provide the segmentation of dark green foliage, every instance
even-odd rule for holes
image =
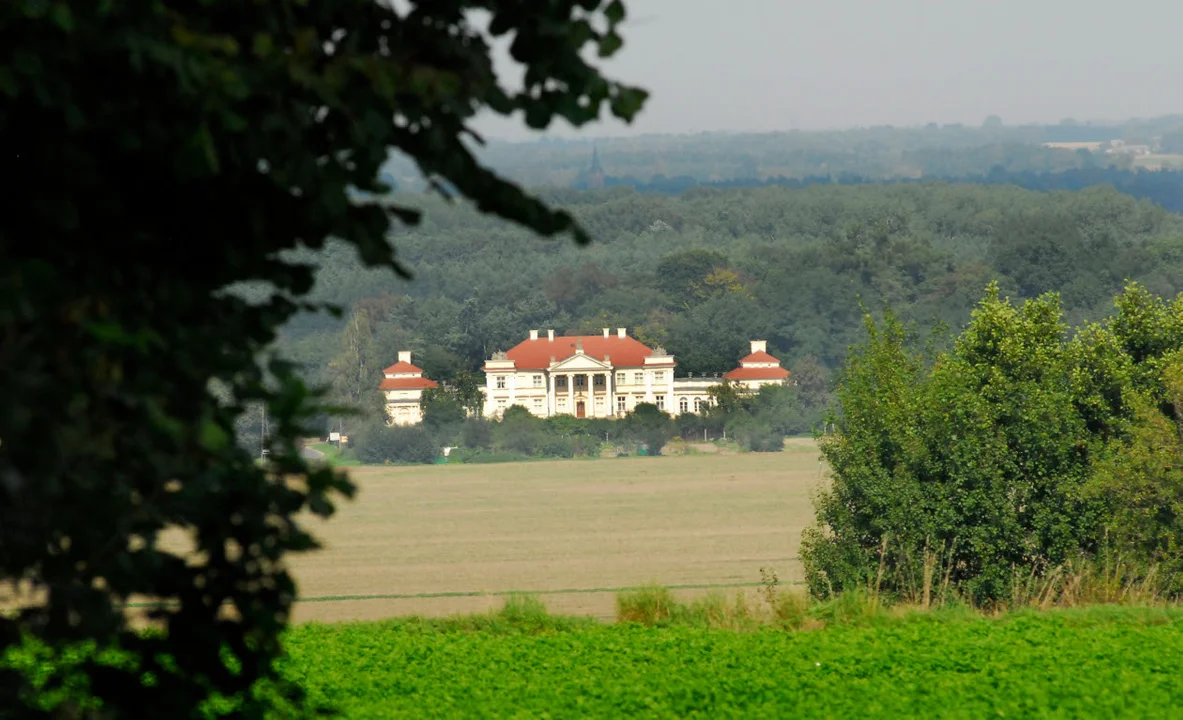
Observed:
[[[714,270],[728,267],[727,257],[716,251],[697,249],[673,254],[662,259],[655,268],[656,286],[677,306],[687,306],[695,301],[697,288]]]
[[[434,432],[438,432],[445,429],[453,429],[465,421],[466,415],[466,409],[456,389],[446,386],[438,388],[424,390],[421,398],[422,421],[425,426]]]
[[[729,420],[726,424],[727,435],[735,440],[743,450],[758,452],[779,452],[783,450],[784,440],[784,434],[778,431],[768,424],[755,416],[748,414],[739,414],[733,419]]]
[[[315,279],[308,253],[336,237],[334,249],[386,274],[403,271],[388,240],[388,232],[419,220],[405,203],[379,202],[382,166],[396,150],[437,186],[472,200],[476,207],[548,235],[568,231],[585,238],[568,213],[554,211],[480,165],[468,149],[469,123],[481,110],[520,115],[534,128],[560,117],[579,126],[607,109],[625,119],[636,113],[645,93],[606,80],[583,59],[588,47],[607,57],[620,45],[621,2],[560,0],[542,5],[438,0],[393,4],[363,0],[281,3],[74,3],[15,0],[0,4],[0,137],[7,139],[9,183],[0,235],[0,581],[25,580],[45,595],[17,616],[0,616],[0,654],[26,633],[57,649],[81,640],[120,645],[134,657],[118,667],[83,661],[76,669],[103,703],[102,717],[189,718],[215,693],[241,701],[235,716],[261,718],[268,701],[248,691],[259,679],[274,678],[280,638],[296,594],[284,557],[316,546],[299,518],[306,510],[325,517],[353,489],[341,474],[305,466],[296,442],[326,410],[288,364],[267,360],[263,351],[300,308]],[[365,344],[395,306],[357,314],[338,392],[368,398],[386,354]],[[463,18],[483,9],[490,33],[513,36],[511,55],[529,72],[520,91],[501,87],[489,56],[492,38]],[[266,405],[271,459],[265,465],[233,442],[236,419],[248,405]],[[35,694],[25,674],[0,669],[0,708],[6,717],[47,715],[23,704]],[[120,607],[130,595],[173,601],[153,617],[164,632],[143,636],[130,630]],[[195,562],[157,545],[161,531],[183,528],[196,543]],[[323,349],[310,342],[298,362],[326,366]]]
[[[439,456],[440,448],[432,433],[424,426],[388,426],[382,422],[362,426],[350,439],[350,444],[356,457],[363,463],[372,464],[403,463],[414,464],[431,463]]]
[[[732,370],[752,339],[768,339],[770,351],[791,368],[811,357],[825,374],[837,369],[862,330],[860,301],[873,308],[887,302],[907,321],[963,326],[984,285],[995,279],[1006,292],[1060,290],[1069,323],[1104,317],[1126,278],[1142,280],[1155,294],[1170,295],[1183,289],[1183,222],[1158,208],[1101,187],[1074,193],[1032,193],[1013,188],[932,183],[924,185],[815,187],[797,191],[779,188],[692,193],[677,199],[618,190],[589,193],[550,191],[598,240],[584,249],[547,242],[474,214],[470,208],[431,204],[423,225],[398,237],[400,256],[418,275],[410,285],[363,268],[333,245],[318,262],[331,281],[318,285],[317,297],[346,304],[389,295],[382,320],[369,323],[383,363],[393,362],[398,349],[413,349],[436,380],[449,380],[459,366],[474,372],[494,351],[507,349],[527,338],[530,329],[599,334],[602,327],[624,327],[648,345],[660,344],[677,357],[680,373],[711,374]],[[312,317],[294,318],[280,346],[309,361],[311,377],[320,378],[316,347],[333,345]],[[436,349],[454,362],[435,364]],[[1056,248],[1059,241],[1071,242],[1068,253]],[[336,343],[349,348],[348,331]],[[496,254],[487,253],[496,238]]]
[[[465,448],[474,449],[487,449],[493,446],[493,424],[481,417],[474,417],[465,420],[461,430],[461,443]]]
[[[617,421],[620,425],[619,431],[622,436],[637,444],[639,448],[649,455],[660,455],[663,448],[674,435],[676,430],[673,419],[655,405],[650,403],[638,403],[634,409],[623,418]]]
[[[1085,325],[1069,337],[1057,296],[1050,295],[1015,306],[991,289],[952,348],[926,367],[894,316],[879,324],[868,321],[869,339],[853,352],[837,389],[841,412],[833,419],[835,433],[821,437],[822,451],[832,468],[833,484],[818,500],[818,526],[806,532],[803,555],[812,592],[820,594],[881,581],[889,592],[916,592],[922,564],[938,557],[954,586],[981,602],[1007,598],[1021,578],[1045,575],[1070,562],[1117,548],[1126,563],[1174,567],[1178,553],[1180,486],[1168,460],[1179,452],[1176,407],[1183,382],[1175,358],[1183,344],[1177,312],[1134,284],[1117,300],[1118,314],[1106,325]]]

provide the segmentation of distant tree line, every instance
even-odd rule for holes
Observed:
[[[1050,172],[1030,170],[1010,170],[999,164],[979,174],[958,175],[952,174],[928,174],[919,178],[898,178],[884,179],[850,173],[793,178],[782,176],[758,178],[743,177],[712,181],[696,179],[690,176],[669,177],[657,175],[645,181],[632,177],[604,177],[604,187],[629,187],[639,192],[679,195],[696,188],[722,189],[772,187],[804,188],[813,186],[943,182],[991,185],[1012,185],[1033,191],[1080,190],[1095,186],[1110,186],[1134,198],[1149,200],[1173,212],[1183,212],[1183,171],[1169,170],[1135,170],[1101,165],[1093,161],[1086,161],[1085,166]],[[572,183],[572,189],[587,189],[585,181]]]

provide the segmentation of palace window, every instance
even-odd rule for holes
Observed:
[[[601,374],[593,375],[593,387],[597,390],[604,390],[606,383],[606,376]]]
[[[702,400],[701,398],[694,398],[694,413],[701,413]]]
[[[634,384],[640,385],[644,383],[644,376],[643,372],[634,372]]]
[[[555,376],[555,390],[567,390],[567,376],[563,375]]]
[[[503,412],[506,408],[507,402],[505,398],[498,398],[497,401],[497,408],[499,412]]]
[[[620,395],[622,396],[617,396],[617,413],[626,413],[627,407],[626,396]]]
[[[533,375],[533,388],[543,388],[543,375]]]
[[[660,410],[665,411],[665,395],[660,394],[655,396],[655,401],[656,407]]]
[[[622,385],[626,384],[626,373],[622,372],[618,372],[616,375],[616,385]]]
[[[679,400],[679,409],[682,414],[688,412],[689,407],[689,403],[687,398],[684,397]]]
[[[586,388],[586,382],[587,378],[586,375],[574,375],[574,382],[575,388],[581,390]]]
[[[506,378],[503,376],[496,376],[496,389],[505,389],[506,385]]]
[[[559,410],[567,410],[567,398],[563,397],[557,398],[557,405]]]
[[[535,398],[533,401],[534,410],[536,414],[541,413],[543,408],[543,403],[541,398]]]
[[[654,374],[655,381],[659,383],[664,382],[664,375],[665,375],[664,371],[656,371]]]

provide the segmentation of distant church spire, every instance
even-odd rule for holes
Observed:
[[[593,144],[593,153],[591,163],[590,172],[593,173],[603,174],[603,170],[598,153],[598,147]]]
[[[591,161],[591,165],[586,176],[586,184],[589,189],[596,189],[604,187],[605,175],[598,153],[598,147],[593,144],[593,153]]]

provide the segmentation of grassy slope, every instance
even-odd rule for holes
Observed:
[[[294,628],[286,645],[292,656],[285,672],[305,686],[316,700],[339,708],[349,718],[493,716],[609,717],[766,716],[819,717],[1170,717],[1183,703],[1183,611],[1100,607],[1090,609],[1016,614],[994,620],[946,611],[796,633],[769,629],[743,632],[687,627],[610,626],[553,620],[532,628],[490,620],[488,626],[410,620]]]

